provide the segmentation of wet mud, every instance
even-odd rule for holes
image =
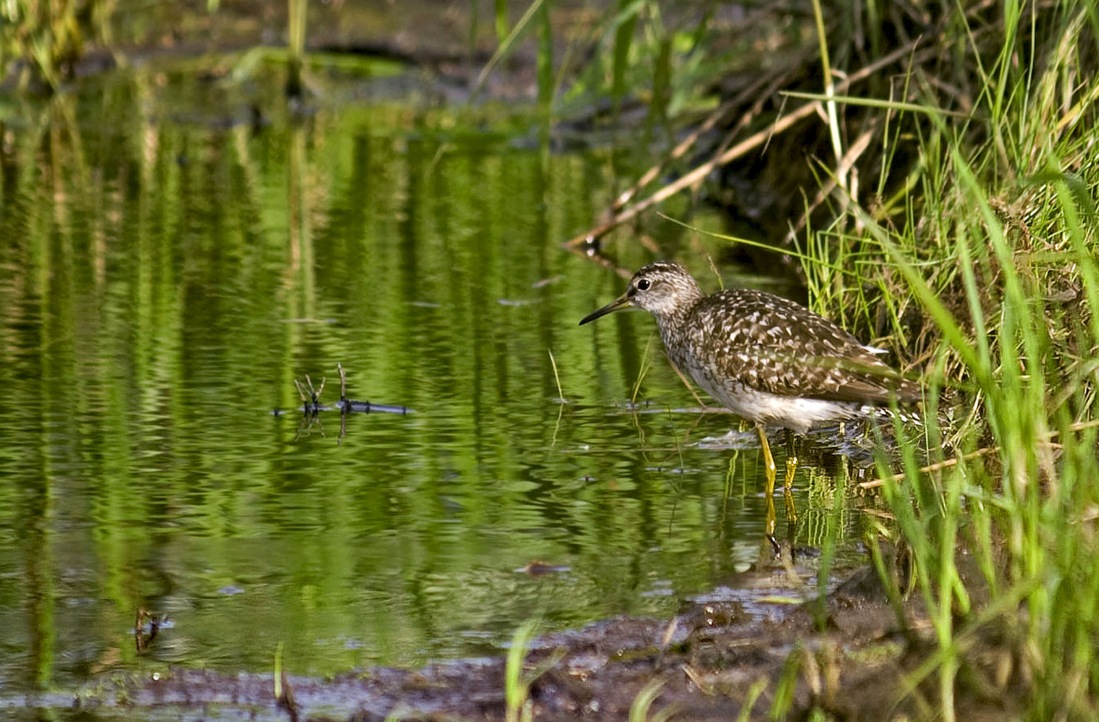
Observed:
[[[891,600],[877,573],[869,566],[853,570],[822,601],[803,587],[808,575],[780,552],[773,563],[747,573],[735,585],[685,603],[674,619],[622,617],[536,638],[523,659],[530,710],[535,720],[626,720],[634,707],[647,704],[648,719],[697,720],[768,719],[777,700],[795,720],[821,711],[834,720],[934,719],[939,682],[934,672],[934,633],[917,594]],[[495,657],[441,662],[417,669],[368,668],[325,679],[281,675],[277,686],[273,674],[226,674],[181,668],[147,677],[116,673],[97,679],[69,698],[63,695],[35,706],[76,708],[90,719],[188,719],[199,718],[255,720],[508,720],[505,654]],[[1014,664],[1006,631],[975,628],[971,636],[970,663],[957,678],[957,711],[961,720],[1001,719],[1012,714],[1020,667]]]

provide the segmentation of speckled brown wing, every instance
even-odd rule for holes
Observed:
[[[725,378],[736,379],[750,387],[778,395],[875,404],[884,404],[895,398],[905,403],[920,398],[919,386],[906,380],[871,353],[854,337],[837,325],[786,299],[749,289],[734,289],[719,292],[703,299],[692,311],[693,320],[691,327],[701,331],[693,340],[701,353],[699,357],[718,360],[719,371]]]

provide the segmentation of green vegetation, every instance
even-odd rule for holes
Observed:
[[[536,637],[539,623],[533,620],[525,623],[516,630],[507,653],[505,669],[505,686],[506,718],[507,722],[530,722],[533,718],[533,702],[530,695],[531,684],[539,677],[554,666],[562,658],[562,653],[554,651],[527,672],[525,662],[531,644]]]
[[[1099,505],[1099,462],[1094,418],[1099,324],[1099,268],[1096,263],[1093,146],[1096,140],[1096,19],[1081,6],[1064,3],[1043,8],[1007,3],[988,43],[958,43],[965,77],[944,77],[918,65],[906,80],[920,117],[913,123],[912,110],[887,103],[880,111],[894,129],[879,139],[895,147],[914,146],[916,157],[902,186],[871,200],[854,197],[832,173],[839,214],[814,237],[825,264],[805,266],[821,303],[857,318],[887,317],[892,339],[925,374],[930,390],[925,444],[933,451],[934,470],[925,470],[913,444],[907,446],[903,479],[883,465],[884,489],[901,538],[915,559],[915,582],[931,617],[936,650],[906,691],[947,720],[955,719],[957,694],[1002,694],[1014,698],[1030,719],[1085,719],[1094,713],[1099,675],[1095,516]],[[977,565],[983,582],[963,584],[962,564]],[[981,29],[956,12],[955,20],[971,39]],[[987,678],[980,656],[995,655],[997,675]],[[947,99],[934,89],[943,85],[973,90]],[[963,121],[944,112],[969,105]]]
[[[22,88],[33,85],[53,90],[72,73],[74,64],[81,56],[88,38],[100,36],[105,26],[104,18],[113,2],[66,0],[10,0],[0,4],[0,81],[14,63],[21,60],[18,84]]]
[[[674,718],[675,707],[666,707],[657,712],[650,715],[650,710],[664,683],[658,678],[653,678],[637,695],[629,713],[629,722],[664,722]]]

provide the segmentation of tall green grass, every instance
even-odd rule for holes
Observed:
[[[1068,2],[1036,8],[1008,1],[998,19],[999,52],[983,55],[970,46],[972,111],[962,123],[940,112],[936,87],[917,70],[909,80],[923,90],[925,122],[918,124],[918,162],[902,191],[874,207],[865,198],[844,197],[848,211],[812,237],[813,251],[828,262],[805,267],[819,302],[873,325],[917,358],[929,381],[928,439],[937,469],[929,472],[915,442],[907,447],[903,478],[897,480],[883,462],[884,492],[900,535],[915,560],[915,586],[930,616],[932,652],[900,693],[929,715],[954,720],[960,695],[1002,694],[1029,719],[1090,719],[1095,713],[1099,683],[1099,524],[1099,437],[1094,422],[1099,373],[1099,264],[1096,259],[1094,146],[1099,139],[1099,79],[1095,76],[1098,19],[1086,5]],[[957,11],[967,38],[988,31]],[[896,117],[908,112],[897,105],[883,111]],[[869,289],[860,279],[877,279]]]

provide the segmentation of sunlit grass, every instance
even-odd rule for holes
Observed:
[[[535,680],[559,662],[564,653],[560,651],[556,651],[530,670],[526,669],[526,658],[532,642],[536,636],[540,624],[536,619],[523,624],[516,630],[507,653],[505,668],[505,698],[506,708],[505,719],[509,722],[527,722],[534,718],[533,702],[530,697],[530,687]]]
[[[1094,424],[1099,288],[1094,231],[1094,161],[1097,82],[1081,71],[1095,36],[1087,11],[1067,2],[1040,23],[1010,2],[1004,9],[1001,53],[977,65],[976,105],[967,123],[951,122],[928,104],[932,123],[921,125],[918,169],[902,195],[874,208],[848,195],[849,212],[811,237],[811,254],[826,259],[824,265],[805,264],[817,301],[883,333],[895,348],[906,349],[926,372],[930,408],[954,409],[958,423],[948,423],[944,414],[929,414],[930,438],[945,440],[931,450],[931,461],[955,460],[928,473],[913,446],[906,449],[902,479],[882,462],[883,490],[898,532],[915,562],[915,588],[927,609],[935,651],[900,691],[952,721],[958,696],[993,689],[1018,701],[1032,719],[1084,719],[1094,709],[1099,673],[1095,642],[1099,637],[1099,570],[1094,563],[1099,495],[1099,457]],[[917,685],[932,680],[936,697],[923,699]],[[981,660],[996,657],[994,674]],[[1022,57],[1015,48],[1024,41],[1030,52]],[[876,279],[870,293],[860,279]],[[899,106],[885,112],[898,115],[908,112]]]
[[[529,694],[530,678],[523,672],[524,662],[530,643],[533,639],[538,625],[532,621],[526,623],[517,629],[507,654],[505,672],[505,686],[506,718],[507,722],[524,722],[533,718],[533,709]]]
[[[675,711],[674,707],[666,707],[650,715],[650,711],[664,684],[659,678],[653,678],[643,688],[634,699],[629,712],[629,722],[665,722],[674,717]]]

